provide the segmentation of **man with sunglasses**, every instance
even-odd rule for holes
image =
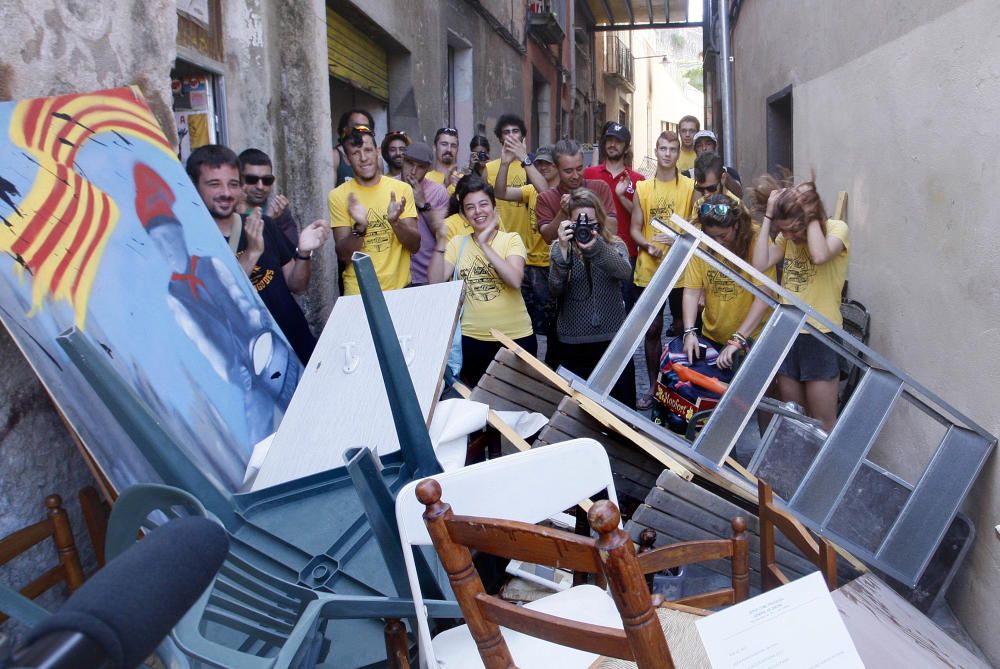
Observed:
[[[297,244],[299,231],[286,197],[274,191],[273,187],[276,179],[273,173],[272,161],[267,154],[257,148],[248,148],[239,155],[246,215],[259,206],[266,216],[270,217],[293,246]]]
[[[371,113],[365,109],[355,108],[344,112],[339,118],[336,133],[337,144],[334,148],[333,157],[333,163],[335,174],[335,185],[338,186],[353,178],[353,172],[344,152],[343,145],[343,140],[351,128],[358,125],[365,125],[373,134],[375,129],[374,119]]]
[[[727,188],[727,183],[724,179],[724,168],[722,158],[717,154],[711,151],[701,153],[698,157],[692,170],[695,182],[694,189],[695,202],[692,211],[692,222],[700,226],[699,206],[710,196],[721,192],[745,208],[739,195]]]
[[[345,269],[343,273],[343,295],[360,294],[358,282],[351,260],[352,254],[358,250],[370,256],[382,290],[402,289],[411,283],[411,254],[419,251],[421,239],[417,224],[417,213],[413,191],[410,185],[400,180],[386,177],[380,172],[378,147],[371,129],[363,125],[356,125],[349,130],[342,141],[343,148],[353,173],[353,179],[330,191],[328,198],[330,217],[339,261]]]
[[[718,153],[718,141],[715,133],[709,130],[701,130],[694,135],[693,144],[696,156],[700,156],[706,153]],[[723,186],[738,197],[742,197],[743,192],[740,175],[734,167],[722,165],[720,180]],[[695,179],[694,166],[690,169],[681,172],[686,176]]]
[[[454,192],[455,184],[462,175],[457,166],[458,142],[458,131],[451,127],[443,127],[436,132],[433,145],[435,156],[433,168],[425,176],[432,181],[443,185],[447,187],[449,195]]]
[[[387,171],[386,175],[395,178],[399,178],[402,172],[404,156],[407,148],[412,142],[412,140],[405,131],[393,130],[388,133],[383,139],[380,148],[382,157],[385,163]]]

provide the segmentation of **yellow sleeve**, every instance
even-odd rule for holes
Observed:
[[[528,184],[520,187],[521,198],[520,202],[531,206],[533,198],[537,199],[537,190],[532,184]]]
[[[331,228],[344,227],[351,227],[353,224],[347,210],[347,199],[343,191],[339,187],[330,191],[328,197],[328,205],[331,224]]]
[[[509,233],[508,243],[505,250],[504,258],[512,256],[519,256],[526,259],[527,255],[525,244],[518,233]]]
[[[684,273],[675,287],[682,288],[702,289],[705,287],[706,263],[698,257],[693,257],[686,267]]]
[[[447,243],[445,255],[445,260],[454,267],[457,260],[457,252],[458,246],[461,241],[461,237],[454,237]],[[450,275],[446,280],[451,280]]]
[[[787,242],[782,233],[779,233],[772,243],[777,246],[781,248],[783,252],[788,250],[786,249]]]
[[[845,222],[835,219],[829,219],[827,222],[827,236],[831,235],[841,240],[844,245],[845,251],[849,251],[849,229]]]

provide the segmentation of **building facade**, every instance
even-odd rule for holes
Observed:
[[[897,2],[849,0],[844,2],[759,0],[740,3],[733,27],[736,162],[746,179],[779,165],[789,166],[802,178],[814,174],[824,200],[832,206],[838,191],[847,191],[851,249],[849,273],[850,296],[866,304],[872,314],[871,345],[995,435],[1000,429],[996,405],[1000,392],[1000,293],[997,289],[1000,258],[993,236],[992,189],[1000,173],[996,158],[1000,144],[994,125],[1000,110],[996,63],[1000,62],[1000,42],[996,36],[996,4],[988,0],[936,0],[908,5],[903,12]],[[977,538],[948,595],[962,623],[994,664],[1000,664],[1000,639],[994,629],[1000,610],[1000,543],[993,528],[1000,522],[1000,464],[995,454],[987,463],[964,508],[977,525]],[[937,440],[927,438],[940,428],[930,420],[914,422],[905,417],[891,416],[882,448],[871,457],[894,470],[918,475]]]

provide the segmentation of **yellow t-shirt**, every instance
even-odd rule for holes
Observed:
[[[520,235],[527,248],[531,250],[533,241],[532,232],[536,230],[536,222],[534,218],[534,206],[529,206],[525,201],[519,202],[510,202],[497,199],[497,209],[501,218],[505,222],[506,230]],[[528,183],[526,172],[519,162],[513,162],[508,166],[507,183],[507,188],[524,188]],[[486,177],[488,182],[495,187],[497,177],[501,163],[500,159],[494,159],[486,164]],[[529,254],[527,264],[535,265]],[[547,261],[541,265],[549,266]]]
[[[702,334],[714,342],[725,344],[733,333],[737,331],[754,300],[753,294],[745,290],[733,280],[696,255],[691,260],[677,286],[682,287],[704,289],[705,306],[702,316],[703,323]],[[742,334],[756,338],[768,319],[766,314],[753,332]],[[754,234],[749,247],[750,254],[759,231],[758,226],[754,225]],[[776,279],[776,268],[772,267],[765,273],[772,281]],[[745,278],[751,278],[744,272],[740,273]]]
[[[665,182],[653,178],[635,183],[635,199],[643,209],[643,236],[650,241],[658,232],[651,224],[652,218],[658,218],[672,228],[677,228],[668,221],[674,212],[689,221],[694,181],[679,174],[674,180]],[[663,258],[654,258],[643,249],[638,252],[634,277],[635,286],[646,287]],[[664,249],[664,254],[669,249],[668,245],[656,243],[660,248]]]
[[[429,170],[426,174],[426,178],[436,183],[444,185],[446,176],[444,173],[434,170]],[[447,188],[449,196],[453,194],[455,189],[454,184],[448,183]]]
[[[529,212],[530,228],[527,237],[521,236],[527,249],[527,265],[548,268],[550,263],[549,251],[550,247],[538,230],[536,215],[536,208],[538,196],[538,191],[533,185],[529,184],[521,187],[522,203],[526,204]]]
[[[842,327],[842,317],[840,309],[841,296],[847,270],[849,251],[849,231],[845,222],[829,218],[826,222],[826,234],[834,236],[843,242],[844,250],[836,257],[821,265],[814,265],[810,259],[807,242],[788,242],[781,233],[773,242],[783,248],[785,253],[782,274],[782,287],[791,292],[836,325]],[[810,323],[823,332],[830,332],[828,328],[811,319]]]
[[[410,253],[400,241],[386,218],[391,195],[395,193],[397,202],[405,197],[405,206],[400,218],[417,218],[412,188],[404,182],[383,176],[375,186],[363,186],[356,180],[348,181],[329,192],[328,200],[331,228],[352,227],[353,222],[348,213],[348,197],[352,192],[360,203],[368,209],[368,225],[361,250],[370,255],[382,290],[401,289],[410,283]],[[344,270],[344,295],[359,294],[359,288],[353,265]]]
[[[696,151],[692,150],[689,151],[682,148],[677,161],[676,166],[679,171],[683,172],[693,168],[697,157]]]
[[[502,280],[474,240],[470,237],[457,236],[449,241],[446,249],[445,260],[454,267],[457,259],[459,278],[465,280],[465,296],[462,319],[462,334],[478,340],[495,341],[490,331],[494,327],[513,339],[529,336],[533,332],[531,322],[520,290],[510,286]],[[525,248],[519,234],[498,231],[490,245],[500,257],[526,256]],[[460,260],[458,256],[460,247],[462,251]]]
[[[447,228],[447,241],[450,242],[453,237],[471,234],[473,232],[473,228],[461,214],[457,213],[447,217],[444,222]],[[498,231],[506,231],[502,219],[498,219]]]

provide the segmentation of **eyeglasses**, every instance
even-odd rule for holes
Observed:
[[[695,184],[695,189],[703,193],[705,192],[714,193],[718,190],[719,184],[714,184],[710,185],[704,185],[700,186]]]
[[[355,125],[351,127],[350,132],[364,133],[373,134],[371,128],[366,125]]]
[[[727,216],[731,208],[729,204],[718,204],[702,203],[699,208],[699,215],[702,217],[713,215],[721,217]]]
[[[255,185],[259,182],[262,182],[266,186],[272,186],[276,179],[275,175],[244,175],[243,178],[244,182],[249,185]]]

